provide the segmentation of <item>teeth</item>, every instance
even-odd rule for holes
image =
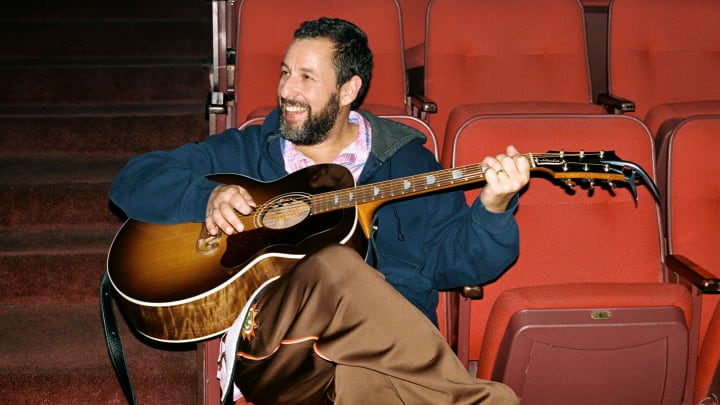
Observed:
[[[304,111],[305,109],[304,107],[298,106],[294,106],[286,105],[285,108],[286,111],[294,113]]]

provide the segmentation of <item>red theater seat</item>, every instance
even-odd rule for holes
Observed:
[[[700,353],[697,366],[697,379],[693,404],[711,395],[720,396],[720,375],[718,368],[720,357],[720,295],[718,289],[717,277],[720,273],[720,216],[718,212],[720,197],[720,185],[715,179],[716,172],[713,164],[720,144],[720,115],[691,117],[684,120],[663,139],[663,152],[659,157],[659,175],[664,178],[665,218],[669,250],[672,255],[681,255],[706,271],[707,289],[700,291],[701,307],[697,310],[701,315],[699,335]]]
[[[280,65],[287,47],[291,41],[293,32],[303,21],[326,16],[346,19],[358,25],[368,35],[369,45],[374,55],[374,69],[370,88],[363,107],[377,114],[405,114],[406,87],[402,25],[399,7],[396,0],[371,0],[364,2],[345,0],[322,1],[302,0],[289,2],[282,0],[244,0],[237,5],[237,23],[235,69],[235,95],[232,107],[236,118],[235,126],[249,118],[266,115],[277,103],[277,88]]]
[[[613,96],[631,100],[635,106],[635,111],[629,113],[645,121],[654,136],[667,120],[702,114],[720,113],[720,24],[720,2],[713,0],[614,0],[609,7],[608,71],[609,91]]]
[[[601,106],[592,104],[591,85],[585,36],[585,24],[582,5],[576,0],[432,0],[428,6],[425,47],[425,96],[437,105],[437,113],[429,114],[426,118],[442,142],[446,133],[454,133],[463,122],[475,114],[572,113],[606,113]]]
[[[503,381],[511,386],[523,400],[523,404],[552,404],[591,403],[624,404],[637,403],[680,404],[685,391],[688,361],[696,355],[696,348],[688,344],[688,337],[698,321],[693,317],[693,301],[689,287],[670,282],[663,262],[664,254],[659,209],[649,188],[639,182],[637,186],[638,202],[627,187],[616,181],[616,189],[605,190],[597,180],[591,193],[578,186],[570,194],[542,171],[537,170],[521,197],[516,216],[520,229],[520,252],[518,260],[497,280],[483,286],[483,298],[475,301],[461,300],[458,355],[473,368],[476,364],[478,378]],[[457,166],[478,162],[484,155],[504,149],[507,144],[514,144],[523,153],[562,150],[568,152],[615,151],[620,158],[637,163],[653,176],[654,160],[653,139],[645,126],[637,118],[621,115],[483,115],[467,120],[447,147],[452,150],[451,159],[443,164]],[[570,166],[567,171],[583,173],[584,167]],[[557,164],[552,171],[565,174],[563,164]],[[589,171],[603,171],[603,167],[590,164]],[[478,192],[472,192],[467,199],[475,198]]]

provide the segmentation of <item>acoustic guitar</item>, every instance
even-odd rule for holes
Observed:
[[[486,166],[477,164],[437,171],[365,185],[355,185],[351,173],[341,165],[319,164],[296,172],[273,182],[261,182],[237,174],[214,174],[207,177],[219,183],[239,185],[247,189],[258,205],[250,215],[240,216],[246,230],[242,233],[209,235],[203,223],[184,223],[172,225],[161,225],[128,219],[114,237],[107,259],[108,276],[115,290],[118,303],[130,324],[140,333],[154,340],[169,342],[197,341],[223,333],[231,326],[254,291],[264,283],[286,272],[304,257],[331,243],[349,244],[364,255],[374,212],[385,202],[467,185],[485,180]],[[592,187],[596,180],[614,188],[614,181],[625,182],[637,200],[636,180],[644,180],[658,199],[658,190],[644,170],[636,164],[619,159],[613,151],[585,152],[550,151],[546,153],[524,155],[533,171],[544,171],[568,186],[580,181]]]

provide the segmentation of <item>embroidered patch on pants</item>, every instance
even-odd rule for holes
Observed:
[[[241,337],[245,340],[249,340],[255,336],[255,329],[259,326],[255,320],[256,314],[260,311],[256,309],[257,304],[253,304],[249,309],[243,322],[243,325],[241,331]]]

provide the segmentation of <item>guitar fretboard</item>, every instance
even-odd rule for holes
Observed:
[[[311,197],[311,213],[321,213],[339,209],[349,208],[361,204],[380,201],[392,200],[477,182],[484,180],[488,167],[481,164],[474,164],[465,166],[415,175],[398,179],[389,180],[371,184],[317,194]],[[533,154],[525,154],[525,158],[530,162],[531,168],[535,166]]]

